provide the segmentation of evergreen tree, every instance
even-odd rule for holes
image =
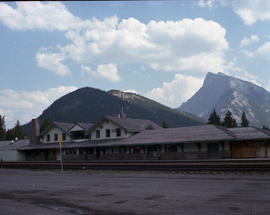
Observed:
[[[249,122],[247,118],[246,117],[245,111],[244,113],[243,111],[241,118],[241,126],[244,127],[248,127],[249,126]]]
[[[7,139],[10,140],[14,140],[15,138],[22,139],[27,135],[25,133],[20,125],[19,119],[18,121],[17,119],[16,126],[15,124],[14,128],[8,130],[7,133]]]
[[[232,114],[233,113],[228,110],[226,114],[222,123],[223,126],[229,128],[237,127],[237,124],[235,119]]]
[[[162,121],[162,128],[168,128],[168,124],[164,121]]]
[[[51,121],[49,117],[46,117],[43,121],[40,128],[40,133],[42,133],[51,123]]]
[[[207,125],[208,124],[221,125],[220,117],[218,117],[220,116],[216,113],[215,108],[212,113],[210,115],[208,119]]]
[[[270,130],[268,126],[263,125],[262,129],[268,130],[269,131]]]
[[[233,118],[232,121],[232,127],[237,127],[237,123],[235,118]]]
[[[2,117],[0,114],[0,142],[2,140],[6,140],[6,129],[5,125],[4,116]]]
[[[14,140],[15,138],[14,134],[13,129],[8,129],[6,133],[6,139],[9,140]]]

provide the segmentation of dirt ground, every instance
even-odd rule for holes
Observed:
[[[86,215],[157,215],[161,214],[186,215],[195,215],[199,214],[204,215],[228,215],[232,214],[261,215],[266,215],[270,214],[270,173],[256,173],[182,172],[178,173],[172,172],[156,172],[144,171],[140,172],[124,171],[65,171],[63,175],[58,171],[38,171],[24,170],[0,169],[0,215],[69,215],[73,214]]]

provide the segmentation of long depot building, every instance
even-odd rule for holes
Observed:
[[[193,126],[173,128],[162,128],[150,120],[125,118],[122,114],[121,117],[104,116],[101,120],[93,124],[87,123],[71,123],[53,122],[39,135],[39,123],[37,119],[32,120],[30,139],[15,141],[4,141],[0,142],[0,160],[5,161],[39,161],[60,160],[60,146],[59,141],[61,141],[63,160],[69,161],[76,160],[80,161],[93,160],[173,160],[198,159],[250,158],[270,158],[270,132],[254,127],[241,127],[228,129],[220,126],[210,125]]]

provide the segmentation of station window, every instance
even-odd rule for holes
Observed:
[[[89,148],[88,150],[88,154],[94,154],[94,149],[93,148]]]
[[[106,129],[106,136],[107,138],[110,137],[110,129]]]
[[[100,130],[96,130],[96,138],[100,138]]]
[[[49,141],[50,143],[50,135],[48,134],[46,138],[48,143]]]
[[[66,134],[64,133],[62,133],[62,140],[65,141],[66,139]]]
[[[222,143],[221,144],[222,151],[225,151],[225,145],[226,144]]]
[[[121,130],[122,129],[118,128],[116,130],[116,136],[119,137],[121,136]]]
[[[54,141],[58,141],[58,134],[56,132],[54,135]]]
[[[167,151],[170,152],[177,152],[177,145],[173,144],[172,145],[168,145],[167,147]]]
[[[119,152],[122,153],[126,153],[127,151],[127,150],[126,146],[120,146],[119,148]]]
[[[201,143],[197,143],[198,151],[201,152]]]

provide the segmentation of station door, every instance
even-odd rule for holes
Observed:
[[[215,159],[219,158],[219,144],[217,143],[209,143],[208,146],[208,159]]]

